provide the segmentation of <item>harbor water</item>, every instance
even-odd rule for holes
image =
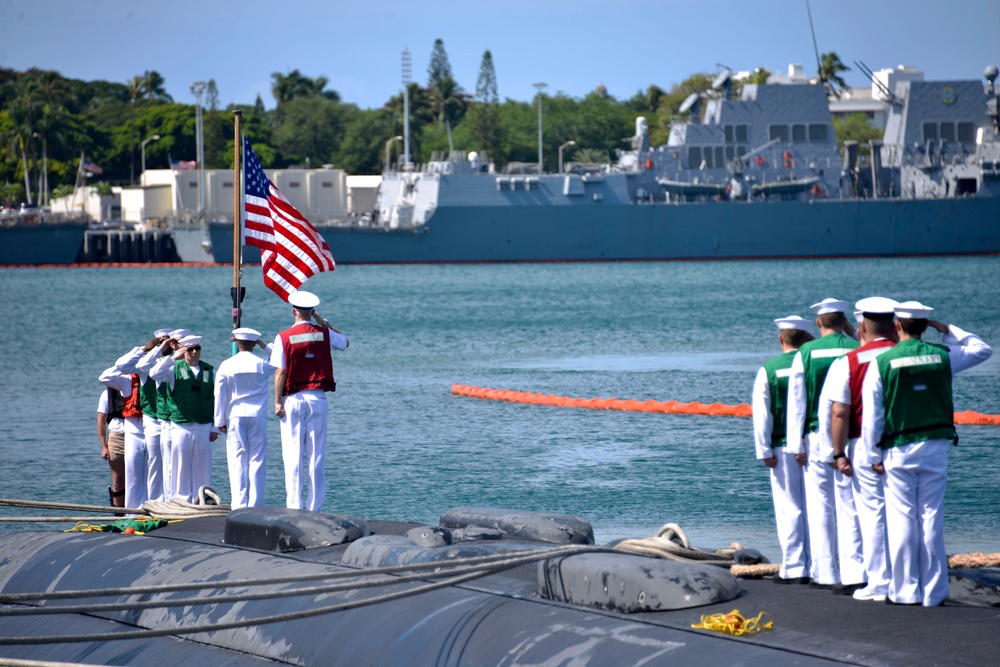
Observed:
[[[441,511],[467,505],[570,513],[592,521],[598,541],[652,535],[664,522],[680,523],[696,546],[718,549],[737,539],[776,560],[778,553],[767,471],[755,458],[750,419],[561,408],[479,400],[451,395],[452,383],[580,397],[746,403],[759,365],[779,351],[772,318],[796,314],[812,319],[807,306],[826,297],[854,300],[877,294],[934,306],[936,317],[976,333],[996,348],[1000,343],[1000,262],[994,257],[835,260],[492,265],[346,266],[311,279],[306,287],[324,299],[318,311],[351,338],[350,349],[333,357],[338,390],[330,398],[327,511],[366,517],[436,523]],[[202,358],[216,367],[230,352],[232,268],[133,268],[0,269],[0,453],[0,497],[104,505],[110,476],[96,436],[97,376],[131,346],[141,344],[158,328],[188,328],[204,336]],[[960,445],[951,452],[945,523],[948,553],[1000,551],[1000,426],[959,426]],[[289,306],[264,287],[258,266],[247,266],[243,324],[261,330],[267,342],[292,321]],[[955,379],[955,408],[1000,415],[1000,361],[995,357]],[[277,421],[271,417],[266,504],[284,506],[284,486]],[[224,436],[213,447],[213,484],[224,500],[230,499]],[[67,525],[0,523],[0,532],[30,529],[61,530]]]

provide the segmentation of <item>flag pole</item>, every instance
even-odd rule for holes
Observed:
[[[234,191],[233,240],[233,285],[231,292],[233,307],[233,329],[241,327],[241,304],[246,291],[241,285],[242,259],[242,210],[241,199],[243,195],[242,175],[242,133],[241,129],[242,119],[242,110],[234,110],[234,176],[233,187]],[[237,353],[236,343],[233,341],[233,355]]]

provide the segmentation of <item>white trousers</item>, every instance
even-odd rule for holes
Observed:
[[[858,516],[852,478],[843,474],[838,469],[834,471],[838,557],[838,566],[841,583],[846,585],[863,584],[867,582],[863,555],[862,534]],[[853,441],[848,443],[846,455],[853,460]]]
[[[147,495],[149,500],[158,501],[163,500],[164,489],[163,484],[163,463],[161,459],[161,452],[160,437],[161,429],[159,420],[144,414],[143,419],[143,428],[147,459]]]
[[[173,496],[191,502],[196,498],[199,488],[204,485],[211,486],[211,445],[210,440],[211,424],[181,424],[173,423],[171,427],[171,466],[173,482]]]
[[[886,525],[884,479],[869,466],[855,466],[853,470],[852,482],[862,539],[862,551],[868,590],[877,595],[887,595],[890,575],[889,564],[886,553]],[[853,461],[854,446],[855,440],[848,446]]]
[[[231,504],[232,508],[263,506],[265,497],[266,462],[267,446],[267,414],[262,411],[258,416],[231,417],[227,425],[226,440],[228,466],[231,490]]]
[[[126,507],[138,509],[148,500],[147,489],[147,457],[145,441],[142,433],[130,428],[126,427],[124,442],[125,476],[125,496],[124,501]]]
[[[325,500],[326,490],[325,457],[328,405],[325,393],[317,390],[309,390],[286,396],[284,404],[285,415],[280,421],[280,427],[286,487],[286,507],[297,509],[302,509],[301,491],[302,487],[300,472],[303,455],[308,461],[308,496],[305,509],[319,512]]]
[[[172,423],[170,420],[160,420],[160,440],[162,471],[162,483],[164,500],[169,500],[174,494],[175,487],[174,485],[171,466],[172,464],[171,443]]]
[[[810,567],[810,576],[817,583],[827,585],[840,583],[837,553],[837,539],[834,470],[827,463],[820,460],[820,439],[818,433],[807,433],[808,451],[808,462],[804,469],[804,481],[809,541]]]
[[[887,536],[891,571],[889,598],[898,603],[920,603],[926,606],[937,606],[947,598],[949,591],[948,570],[943,531],[944,498],[947,480],[949,440],[930,440],[886,449],[884,458]]]
[[[782,562],[779,576],[786,578],[796,578],[809,576],[809,556],[807,544],[808,540],[803,480],[803,468],[792,454],[786,452],[784,447],[778,447],[773,450],[777,459],[777,465],[769,470],[778,537],[782,553]]]

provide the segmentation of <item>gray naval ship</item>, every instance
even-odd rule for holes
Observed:
[[[645,119],[637,119],[631,150],[621,151],[615,164],[559,174],[497,173],[485,155],[473,153],[384,174],[376,210],[366,223],[320,227],[339,263],[594,261],[979,254],[1000,253],[1000,156],[995,65],[985,69],[986,81],[899,81],[883,92],[889,106],[884,137],[864,152],[853,142],[839,152],[825,88],[817,84],[746,84],[734,99],[729,70],[717,77],[714,96],[688,98],[683,108],[691,120],[673,125],[666,145],[651,147]],[[212,245],[224,254],[227,244],[224,232]],[[232,260],[217,253],[216,262]]]

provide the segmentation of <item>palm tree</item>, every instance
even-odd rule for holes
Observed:
[[[830,52],[821,55],[818,67],[818,75],[820,80],[829,92],[836,95],[838,94],[831,84],[836,84],[842,89],[848,86],[840,74],[842,72],[850,71],[850,68],[843,64],[836,52]]]
[[[130,183],[134,183],[134,151],[136,140],[137,106],[139,101],[145,93],[147,77],[136,75],[125,82],[128,95],[132,104],[133,116],[131,126],[130,159]]]
[[[449,75],[439,80],[427,90],[433,110],[434,117],[436,122],[442,124],[447,121],[454,125],[464,116],[468,106],[468,96],[455,80]]]
[[[277,105],[276,111],[277,123],[281,123],[284,117],[285,103],[297,97],[321,96],[336,102],[340,102],[340,95],[335,90],[325,91],[328,81],[327,77],[321,76],[313,78],[304,75],[296,68],[286,75],[279,72],[272,73],[272,92]]]
[[[26,195],[28,205],[33,203],[30,179],[29,155],[32,163],[35,163],[34,145],[33,138],[36,133],[35,129],[36,119],[40,113],[41,103],[37,93],[37,83],[30,77],[24,76],[14,84],[13,98],[8,109],[14,126],[6,138],[9,155],[15,155],[19,152],[23,163]]]
[[[152,101],[174,102],[172,96],[167,93],[165,87],[165,79],[160,73],[154,70],[147,70],[142,77],[144,85],[144,93],[147,100]]]

